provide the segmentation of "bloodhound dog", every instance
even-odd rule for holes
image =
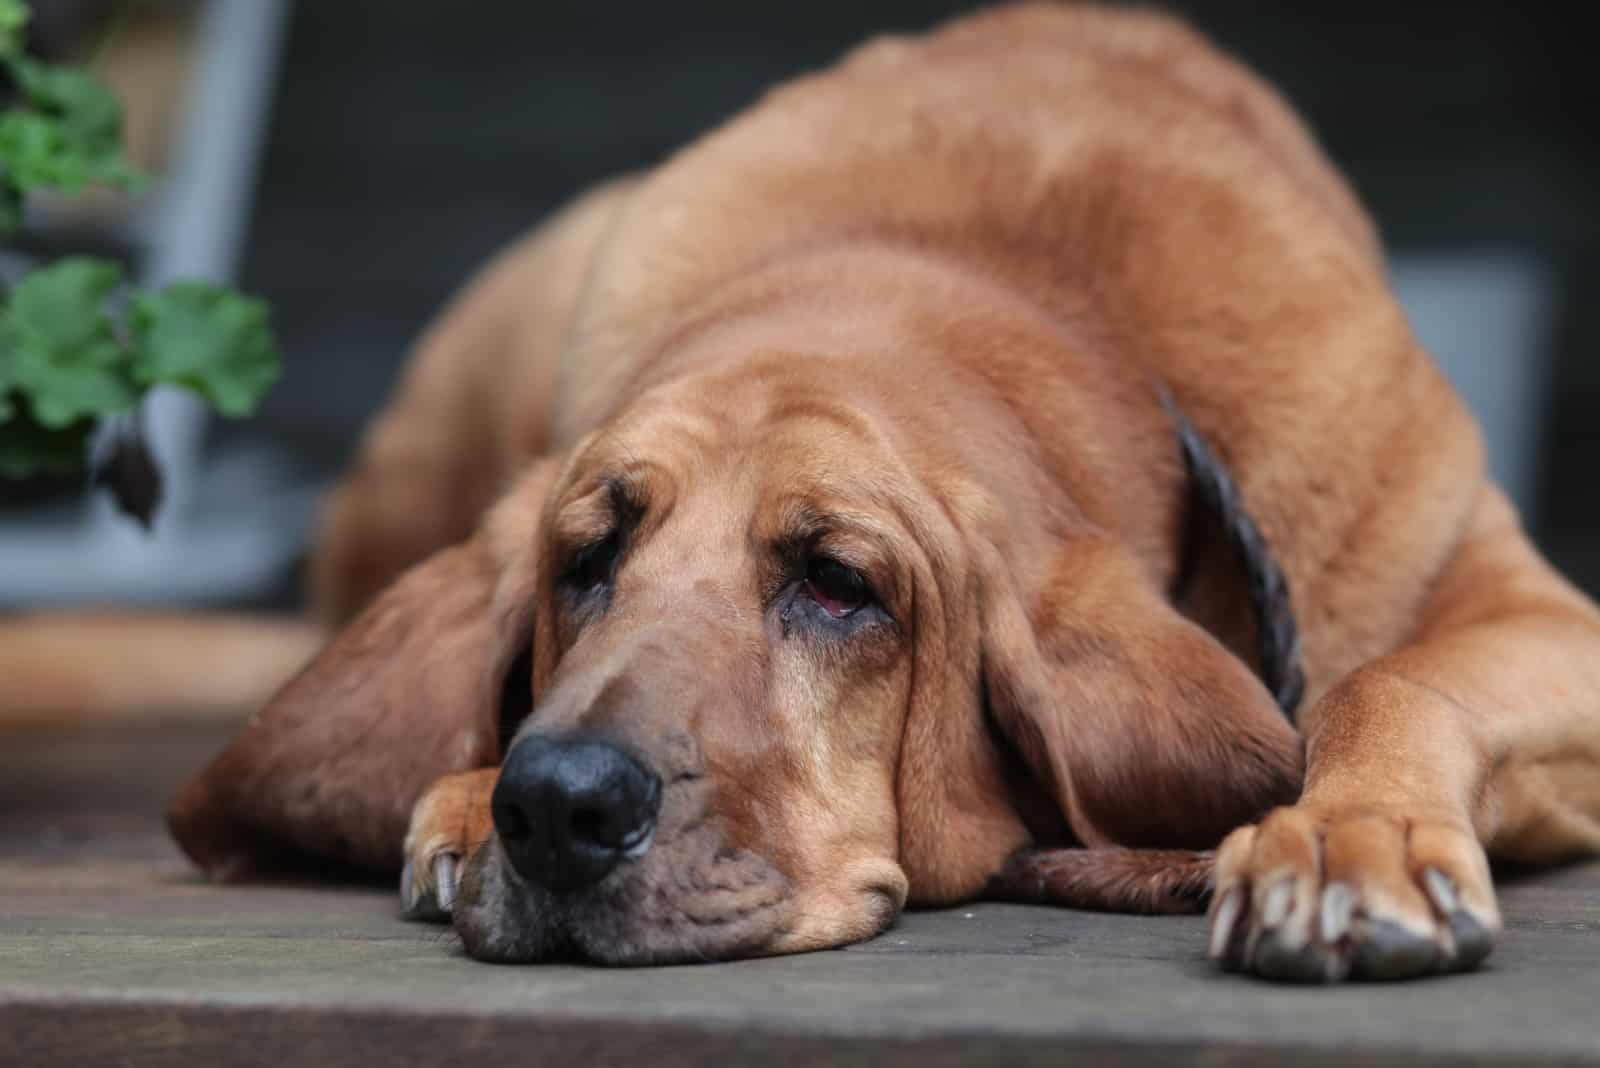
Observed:
[[[1388,286],[1378,236],[1357,201],[1277,94],[1178,22],[1159,15],[1050,4],[995,8],[920,37],[879,39],[784,87],[649,172],[594,189],[489,265],[429,332],[328,507],[313,568],[318,608],[340,631],[174,800],[170,827],[192,859],[215,878],[239,879],[306,856],[400,870],[408,912],[449,918],[472,956],[499,961],[673,962],[812,950],[875,936],[904,908],[993,896],[1117,910],[1210,910],[1210,955],[1222,966],[1277,979],[1395,978],[1473,968],[1501,933],[1488,858],[1546,863],[1600,849],[1600,613],[1542,561],[1486,470],[1476,424],[1414,337]]]

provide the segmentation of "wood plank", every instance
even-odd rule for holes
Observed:
[[[1378,1063],[1400,1057],[1419,1063],[1600,1063],[1600,865],[1579,866],[1515,881],[1504,888],[1507,940],[1479,974],[1393,986],[1281,987],[1214,973],[1202,959],[1203,922],[1196,918],[1139,918],[1000,904],[908,915],[884,937],[843,951],[680,968],[490,967],[467,960],[447,930],[400,922],[388,889],[341,886],[212,887],[189,872],[159,829],[159,807],[170,783],[216,741],[214,728],[182,728],[96,731],[79,739],[40,731],[0,743],[0,773],[7,820],[0,838],[0,1064],[94,1063],[119,1059],[131,1064],[432,1063],[496,1054],[533,1064],[679,1065],[760,1060],[776,1065],[857,1064],[1057,1063],[1075,1057],[1097,1064],[1269,1063],[1290,1056],[1308,1065]],[[59,838],[42,844],[13,829],[13,815],[35,835],[55,826]],[[96,782],[116,806],[94,819]],[[26,780],[35,800],[20,798],[14,784]],[[115,784],[97,777],[129,769]]]

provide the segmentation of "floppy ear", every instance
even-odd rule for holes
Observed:
[[[983,597],[982,667],[986,697],[994,720],[1056,803],[1078,841],[1084,845],[1206,849],[1274,805],[1293,802],[1298,793],[1302,768],[1301,741],[1270,693],[1241,660],[1171,606],[1128,549],[1111,539],[1084,536],[1060,547],[1036,591],[1016,589],[1006,569],[991,567]]]
[[[556,464],[546,460],[494,508],[474,538],[436,554],[405,573],[336,636],[318,656],[256,713],[223,751],[179,791],[168,811],[169,828],[184,851],[213,879],[235,880],[304,866],[312,856],[366,868],[397,868],[411,807],[428,786],[446,774],[492,764],[499,759],[499,690],[509,673],[526,689],[529,676],[517,666],[528,639],[538,516]],[[514,701],[531,706],[531,692],[512,694]]]

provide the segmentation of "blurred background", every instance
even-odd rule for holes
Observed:
[[[253,419],[214,423],[176,397],[152,414],[152,431],[169,467],[169,505],[149,538],[84,494],[73,479],[0,485],[0,608],[111,599],[277,608],[298,604],[300,560],[317,494],[337,473],[421,328],[476,264],[589,182],[652,162],[740,108],[771,82],[824,63],[872,31],[917,30],[977,5],[936,0],[660,3],[393,0],[209,0],[140,4],[96,65],[126,96],[134,157],[162,178],[139,200],[46,204],[31,210],[25,238],[0,257],[0,271],[72,249],[121,255],[149,281],[187,273],[234,281],[271,302],[286,375]],[[1377,216],[1394,261],[1396,282],[1420,332],[1485,421],[1496,466],[1549,555],[1590,592],[1600,592],[1600,373],[1600,306],[1584,288],[1600,267],[1600,125],[1592,51],[1559,6],[1501,3],[1289,5],[1213,0],[1171,4],[1287,92]],[[38,49],[57,56],[82,54],[120,5],[92,0],[36,0]]]

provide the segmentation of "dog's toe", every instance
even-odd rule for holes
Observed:
[[[458,881],[459,859],[451,853],[438,854],[425,868],[419,868],[416,862],[408,860],[402,873],[400,887],[402,919],[424,922],[448,922],[451,918]],[[421,877],[418,871],[428,871],[428,877]]]
[[[1418,929],[1406,924],[1374,916],[1361,922],[1354,944],[1352,972],[1356,977],[1374,980],[1394,980],[1411,978],[1436,972],[1442,955],[1433,932]]]
[[[493,768],[442,778],[415,804],[404,847],[405,861],[399,888],[402,919],[444,923],[451,921],[464,862],[492,832],[487,801],[494,782]]]

